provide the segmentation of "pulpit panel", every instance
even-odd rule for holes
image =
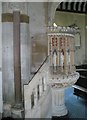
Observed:
[[[62,27],[60,31],[58,30],[59,28],[56,29],[56,30],[51,28],[51,30],[48,34],[48,53],[50,60],[50,67],[51,73],[56,74],[67,74],[71,73],[75,71],[74,54],[74,50],[75,52],[74,48],[75,44],[73,43],[75,43],[74,38],[74,31],[72,35],[71,30],[72,29],[66,27],[66,31],[65,28]],[[69,31],[67,30],[69,29]]]

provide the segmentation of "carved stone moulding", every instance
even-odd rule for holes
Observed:
[[[77,33],[77,29],[73,28],[74,27],[70,27],[66,26],[68,27],[60,26],[55,27],[53,26],[49,26],[48,29],[48,33],[53,33],[51,32],[55,33],[59,33],[63,34],[61,33],[65,34],[63,33],[68,34],[72,34],[73,35]]]
[[[62,75],[59,79],[50,79],[49,81],[49,85],[53,88],[64,88],[72,85],[75,84],[79,77],[79,73],[77,72],[75,72],[73,73],[67,77],[64,78]]]

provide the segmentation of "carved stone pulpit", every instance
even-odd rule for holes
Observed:
[[[48,48],[49,64],[49,80],[48,84],[51,88],[52,92],[52,116],[63,116],[67,114],[68,112],[68,111],[65,105],[64,100],[64,94],[65,88],[72,86],[78,79],[79,77],[79,73],[76,72],[75,64],[74,60],[74,56],[75,48],[74,50],[75,44],[74,38],[76,31],[77,33],[76,29],[68,27],[63,27],[59,26],[57,27],[49,27],[48,30]]]

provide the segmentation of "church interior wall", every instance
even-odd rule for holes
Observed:
[[[26,3],[28,4],[20,3],[3,3],[3,7],[2,12],[5,13],[11,13],[12,15],[12,11],[16,9],[14,8],[21,10],[21,14],[25,14],[29,16],[29,24],[25,23],[21,23],[20,26],[20,33],[21,51],[21,71],[22,87],[23,89],[23,84],[27,84],[29,81],[31,77],[30,76],[30,70],[34,64],[36,70],[47,56],[47,29],[46,12],[45,8],[44,3]],[[4,96],[3,97],[5,102],[9,103],[14,104],[15,97],[14,92],[14,68],[13,61],[14,63],[13,56],[13,23],[12,21],[8,22],[4,22],[6,21],[2,22],[2,37],[3,41],[2,45],[3,47],[2,51],[3,55],[3,77],[3,92]],[[35,42],[35,46],[33,47],[32,47],[34,44]],[[27,10],[26,8],[27,6]],[[4,84],[5,83],[7,84]]]
[[[2,3],[0,1],[0,119],[2,116],[3,108],[3,104],[2,91],[2,26],[1,22],[2,16],[1,18],[2,10]]]
[[[5,18],[4,20],[3,18],[2,27],[2,53],[3,57],[2,55],[3,75],[2,74],[3,82],[3,95],[4,93],[3,98],[4,102],[5,102],[9,103],[14,104],[15,99],[14,84],[14,66],[13,49],[13,23],[12,19],[8,19],[8,15],[7,17],[7,20],[10,20],[8,21],[7,22]],[[30,59],[29,61],[30,57],[29,55],[30,51],[28,50],[29,46],[28,47],[29,43],[29,32],[28,34],[29,30],[29,25],[25,20],[23,24],[23,22],[20,23],[20,40],[21,46],[20,44],[21,58],[21,78],[22,86],[29,81],[30,69],[29,71]],[[15,9],[19,9],[20,10],[20,14],[24,14],[24,20],[27,16],[28,19],[27,12],[27,8],[26,3],[3,3],[2,6],[2,13],[5,15],[10,14],[10,18],[12,16],[13,12]],[[23,91],[23,86],[22,89]]]
[[[84,30],[85,26],[85,14],[72,13],[68,12],[64,12],[56,11],[55,16],[54,22],[58,25],[65,26],[69,26],[73,24],[76,24],[80,29],[81,40],[81,44],[80,47],[75,48],[75,64],[77,65],[84,64],[86,60],[86,51],[85,53],[86,48],[85,43],[86,42],[85,39],[86,41],[85,36],[85,28]],[[77,56],[79,57],[76,57]]]
[[[47,9],[46,7],[48,6],[43,5],[46,3],[38,2],[40,3],[35,2],[33,3],[29,3],[28,9],[29,19],[30,17],[29,24],[30,39],[31,43],[31,55],[32,53],[31,58],[31,71],[33,71],[33,72],[37,70],[38,68],[42,63],[45,58],[46,58],[47,54],[47,27],[46,29],[47,25],[47,14],[46,9]]]
[[[33,71],[35,72],[46,57],[48,53],[47,52],[48,47],[47,34],[47,9],[45,5],[45,3],[35,3],[30,2],[32,3],[27,4],[27,7],[22,8],[22,4],[21,4],[21,8],[24,12],[22,13],[25,14],[26,12],[29,17],[29,24],[24,25],[24,23],[21,23],[21,53],[22,59],[21,63],[22,67],[22,84],[26,84],[29,80],[30,70],[31,72]],[[13,27],[12,23],[3,23],[3,34],[2,32],[3,40],[3,50],[1,47],[1,37],[0,40],[0,59],[2,54],[2,50],[3,52],[3,74],[3,78],[5,90],[4,94],[5,100],[9,99],[12,103],[14,99],[14,79],[13,60],[13,50],[12,52],[13,46],[13,36],[12,29],[13,31],[12,25]],[[87,41],[85,41],[85,29],[84,31],[85,23],[85,15],[83,14],[75,14],[60,12],[56,12],[55,17],[55,23],[58,25],[66,26],[76,23],[77,25],[81,30],[81,47],[77,49],[76,50],[75,54],[79,57],[75,57],[76,65],[83,64],[85,61],[87,57],[86,52]],[[13,3],[8,6],[8,7],[8,9],[6,6],[3,6],[3,13],[7,12],[7,8],[8,12],[12,12],[12,5],[14,7],[15,7]],[[1,58],[0,60],[0,79],[2,79],[2,75],[1,68],[2,64],[2,60]],[[0,97],[2,96],[2,90],[0,90]],[[1,104],[0,105],[0,112],[2,112],[2,109]],[[2,80],[0,80],[1,81],[0,86],[2,85]],[[0,104],[1,102],[2,98],[0,98]],[[43,110],[42,112],[42,116],[44,116],[43,114]],[[17,5],[17,7],[20,6],[20,5]],[[42,109],[44,106],[43,104]],[[25,3],[24,6],[26,6]],[[1,89],[3,88],[1,87],[0,87]],[[5,34],[6,31],[6,36]],[[9,9],[10,7],[11,9]],[[85,44],[86,42],[86,46]],[[7,65],[7,69],[6,67]],[[27,8],[29,9],[26,9]],[[7,96],[7,99],[6,98]]]

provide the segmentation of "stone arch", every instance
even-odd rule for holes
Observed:
[[[56,9],[61,2],[65,1],[67,0],[62,0],[58,2],[49,2],[48,7],[48,26],[52,26],[52,25],[54,18],[56,10]]]

